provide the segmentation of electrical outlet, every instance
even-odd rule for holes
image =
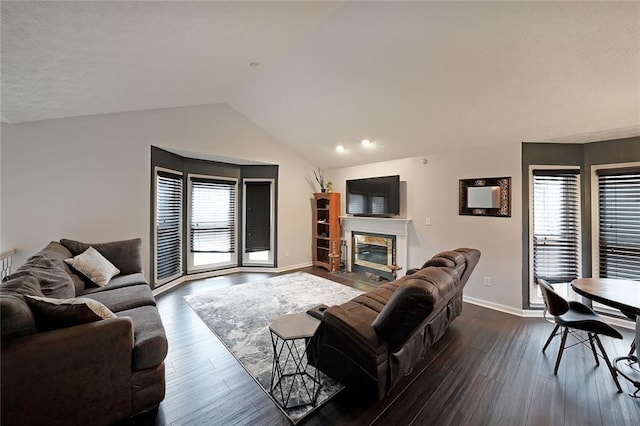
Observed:
[[[425,220],[425,225],[429,226],[431,225],[431,221],[430,217],[426,217]]]
[[[491,286],[491,277],[485,276],[483,279],[483,285],[486,286]]]

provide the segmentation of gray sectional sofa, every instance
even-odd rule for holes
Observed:
[[[158,406],[165,394],[165,373],[164,360],[168,349],[166,336],[153,294],[142,273],[141,239],[98,244],[88,244],[65,239],[49,244],[3,281],[0,288],[0,306],[2,339],[0,364],[1,370],[1,420],[3,425],[113,424]],[[82,253],[91,246],[121,272],[102,287],[98,287],[64,261]],[[39,306],[43,297],[64,302],[59,305],[48,300],[44,310]],[[96,306],[109,308],[99,311],[100,319],[93,318]],[[76,305],[78,298],[89,299],[100,304],[85,301]]]

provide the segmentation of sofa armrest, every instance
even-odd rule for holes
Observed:
[[[128,318],[114,318],[36,334],[3,342],[1,352],[1,414],[3,426],[17,424],[23,425],[40,424],[46,419],[46,424],[63,424],[72,420],[78,424],[109,424],[127,417],[131,414],[131,388],[133,336],[133,322]]]

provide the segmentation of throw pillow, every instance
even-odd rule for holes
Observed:
[[[35,317],[39,329],[43,330],[50,330],[64,328],[86,323],[98,321],[104,319],[116,318],[116,315],[101,303],[91,299],[85,298],[57,299],[26,295],[24,296]]]
[[[117,268],[96,250],[92,247],[90,247],[81,254],[69,259],[65,259],[65,261],[100,287],[106,286],[111,279],[113,277],[119,274],[120,270]]]

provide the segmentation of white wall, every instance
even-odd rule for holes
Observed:
[[[6,250],[2,230],[2,204],[3,206],[2,197],[2,141],[2,129],[4,124],[0,121],[0,252]]]
[[[521,241],[522,237],[521,173],[521,143],[516,143],[479,149],[461,151],[324,171],[325,179],[334,183],[335,191],[345,194],[345,179],[399,174],[401,182],[401,215],[412,219],[409,238],[409,264],[417,267],[437,252],[460,247],[478,248],[482,253],[481,260],[466,286],[464,295],[516,309],[522,309]],[[458,192],[459,178],[511,177],[511,218],[464,216],[458,215]],[[484,276],[491,277],[491,287],[483,286]],[[431,217],[431,226],[425,226],[425,217]]]
[[[310,200],[313,189],[308,179],[313,167],[292,151],[227,105],[210,105],[50,120],[19,124],[2,124],[1,188],[2,206],[2,249],[19,249],[15,265],[19,264],[50,241],[68,238],[89,242],[97,242],[139,237],[144,240],[145,268],[148,268],[150,223],[150,145],[179,149],[192,152],[279,164],[278,266],[283,267],[311,263],[311,213]]]

